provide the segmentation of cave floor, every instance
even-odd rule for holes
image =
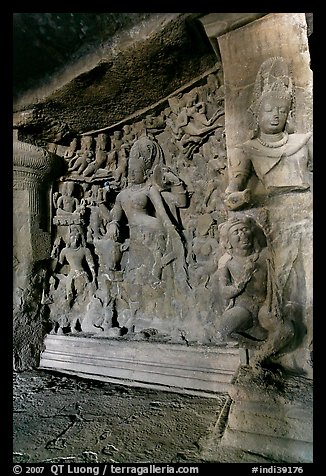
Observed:
[[[223,418],[219,418],[226,408],[229,397],[225,394],[219,394],[213,398],[140,388],[136,388],[90,380],[42,370],[33,370],[13,374],[13,463],[73,462],[82,463],[88,462],[137,463],[236,463],[267,462],[263,457],[231,448],[219,448],[216,432],[216,422],[223,426]]]

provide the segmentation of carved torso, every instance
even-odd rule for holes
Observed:
[[[243,145],[243,150],[247,157],[251,162],[258,177],[269,192],[276,192],[280,193],[288,190],[297,191],[310,189],[311,183],[311,174],[309,171],[309,161],[308,144],[311,139],[312,133],[307,134],[293,134],[288,136],[288,142],[282,146],[277,148],[273,148],[263,145],[256,139],[249,141]]]
[[[245,297],[250,300],[253,299],[263,302],[266,296],[266,282],[267,278],[266,257],[266,251],[262,250],[257,256],[253,255],[245,257],[235,256],[230,257],[230,258],[226,265],[230,278],[230,283],[235,283],[240,281],[245,267],[250,266],[252,267],[252,275],[245,288],[244,293],[239,296],[236,301],[241,300]]]
[[[132,186],[120,192],[117,198],[117,207],[121,207],[127,217],[130,228],[134,226],[146,225],[152,228],[161,229],[161,223],[159,219],[154,216],[149,215],[149,210],[151,203],[149,195],[150,193],[150,186],[145,184],[140,186]]]

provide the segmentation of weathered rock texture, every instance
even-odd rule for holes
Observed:
[[[40,371],[28,371],[14,375],[13,396],[13,463],[94,463],[98,462],[113,463],[231,463],[285,463],[290,461],[284,455],[289,452],[290,446],[283,443],[282,455],[274,456],[267,450],[266,435],[263,445],[261,435],[255,437],[255,443],[252,447],[253,438],[248,431],[251,419],[246,418],[250,414],[257,426],[257,421],[262,432],[272,428],[272,418],[263,420],[257,409],[266,408],[266,402],[257,402],[248,409],[249,401],[238,421],[238,426],[247,422],[247,430],[241,440],[242,449],[235,447],[235,438],[230,437],[230,430],[226,429],[231,400],[228,394],[219,394],[214,398],[184,395],[177,393],[127,387]],[[303,426],[298,423],[298,418],[305,416],[311,411],[311,385],[306,385],[298,378],[291,378],[284,387],[275,393],[275,388],[265,388],[264,393],[269,401],[275,398],[287,412],[286,421],[296,425],[299,430],[308,429],[306,434],[309,439],[309,423],[305,420]],[[238,386],[246,384],[255,389],[255,396],[260,386],[258,382],[253,386],[244,381],[247,371],[243,371]],[[286,433],[289,427],[278,420],[278,433]],[[276,419],[285,416],[282,409],[275,414]],[[268,412],[270,416],[275,407],[275,403]],[[231,419],[234,423],[233,412],[231,408]],[[303,460],[308,461],[308,452]],[[295,459],[294,464],[300,461]]]
[[[221,447],[231,447],[258,453],[267,458],[271,457],[283,462],[300,463],[313,463],[313,389],[311,380],[294,377],[282,379],[267,373],[256,379],[248,368],[242,366],[230,394],[233,401],[231,406],[226,429],[220,443]]]
[[[76,378],[47,374],[40,371],[14,375],[14,396],[13,461],[33,463],[49,462],[56,463],[94,463],[98,462],[115,463],[172,463],[205,462],[201,457],[201,439],[208,437],[212,425],[228,398],[226,394],[221,394],[212,399],[144,389],[136,389],[97,382],[86,381]],[[243,452],[239,452],[234,456],[239,459]]]
[[[311,133],[311,80],[305,14],[241,14],[240,18],[227,14],[199,22],[200,14],[105,14],[113,23],[96,34],[93,22],[89,30],[87,56],[83,45],[73,47],[77,26],[84,28],[87,18],[99,25],[105,25],[105,19],[98,16],[39,14],[17,14],[15,20],[22,30],[29,24],[37,25],[34,40],[37,44],[39,32],[52,31],[58,23],[72,39],[61,57],[55,55],[51,74],[52,83],[34,75],[29,90],[24,89],[17,71],[14,121],[21,147],[53,164],[53,171],[33,193],[23,189],[17,193],[16,264],[20,265],[25,253],[29,278],[41,275],[38,285],[28,284],[24,292],[37,292],[37,298],[20,297],[21,284],[16,284],[16,316],[18,333],[38,335],[35,362],[42,342],[45,315],[51,333],[120,338],[127,337],[173,343],[220,345],[231,339],[252,350],[257,365],[295,349],[295,360],[283,361],[295,370],[309,372],[312,341],[310,228],[311,217],[309,184],[286,208],[268,194],[261,194],[266,202],[250,201],[256,189],[244,183],[253,170],[243,166],[241,182],[234,170],[234,147],[247,141],[252,125],[246,117],[256,78],[265,61],[276,56],[289,65],[289,71],[278,75],[291,86],[291,108],[286,112],[300,132],[280,130],[280,157],[307,157]],[[276,217],[283,209],[287,223],[294,231],[286,235],[275,232]],[[218,40],[222,55],[222,64],[208,41],[216,31],[224,33]],[[285,257],[291,257],[287,269],[291,278],[283,288],[278,282]],[[301,210],[305,215],[304,235],[298,232]],[[289,183],[287,191],[298,191],[297,184]],[[284,291],[284,299],[276,303],[275,295]],[[57,31],[57,48],[64,43]],[[301,255],[302,237],[308,242]],[[70,63],[66,59],[73,50],[75,55]],[[68,73],[58,74],[63,63]],[[26,321],[33,322],[33,332],[26,326]],[[235,232],[242,236],[238,241],[231,237]],[[20,246],[22,233],[29,238]],[[211,29],[205,37],[202,25]],[[257,165],[252,164],[255,173],[260,178]],[[15,277],[21,279],[24,275],[17,270]],[[259,51],[252,49],[253,37]],[[278,170],[274,156],[273,173]],[[117,24],[123,27],[118,36]]]
[[[233,357],[238,355],[238,345],[248,367],[247,383],[236,381],[224,443],[237,451],[255,451],[260,437],[265,447],[258,450],[260,457],[285,461],[311,461],[310,382],[304,382],[307,399],[302,400],[286,381],[285,369],[305,377],[312,378],[312,81],[305,14],[196,14],[19,14],[15,14],[15,81],[14,126],[18,133],[14,140],[14,364],[17,371],[38,366],[46,332],[54,335],[46,340],[53,343],[60,363],[68,353],[72,371],[91,375],[89,360],[106,376],[152,385],[150,364],[155,364],[155,385],[160,385],[160,371],[167,389],[172,367],[175,389],[215,392],[221,416],[214,424],[214,434],[196,454],[188,453],[184,459],[226,460],[217,449],[232,400],[219,396],[221,374],[230,385],[230,369],[198,364],[204,348],[221,355],[220,349],[234,347]],[[53,460],[52,449],[65,448],[60,457],[70,457],[64,435],[72,434],[88,417],[78,401],[75,412],[64,413],[59,433],[36,436],[45,449],[36,456]],[[75,460],[114,458],[115,445],[106,440],[96,412],[92,450],[74,455]],[[177,352],[146,360],[146,350],[157,345],[161,352],[170,345]],[[121,353],[98,355],[113,339],[116,347],[123,341]],[[183,367],[184,358],[172,358],[186,348],[192,360],[191,367]],[[154,448],[150,455],[178,461],[178,451],[167,457]],[[104,363],[108,361],[117,363],[118,372],[109,374]],[[76,352],[62,352],[70,339]],[[92,357],[92,343],[105,339]],[[22,459],[29,450],[24,441],[20,449]],[[44,37],[47,56],[39,54]],[[251,395],[251,382],[258,382],[255,395]],[[20,34],[33,49],[22,47]],[[147,447],[136,461],[145,460]],[[141,425],[146,417],[140,404]],[[126,444],[125,435],[118,435],[118,441]],[[86,352],[78,346],[78,339],[85,344]],[[304,418],[304,432],[297,420]],[[122,456],[131,459],[129,449]],[[264,391],[272,380],[272,389]],[[145,428],[152,430],[153,420]],[[262,425],[258,433],[255,422]]]

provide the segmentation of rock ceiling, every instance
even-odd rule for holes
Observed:
[[[14,127],[20,128],[20,138],[40,144],[50,142],[68,142],[71,135],[112,126],[129,117],[149,107],[219,64],[218,52],[207,36],[200,20],[206,14],[202,13],[13,13],[13,79]],[[252,14],[215,13],[210,15],[220,19],[222,24],[226,15],[264,15]],[[307,13],[308,29],[312,30],[312,14]]]
[[[202,14],[190,13],[14,13],[14,124],[27,137],[32,136],[41,143],[51,141],[63,141],[72,134],[110,126],[137,112],[150,106],[216,65],[218,59],[199,19]]]

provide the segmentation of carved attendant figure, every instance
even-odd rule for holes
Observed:
[[[266,299],[267,280],[272,278],[268,276],[267,260],[269,255],[266,247],[262,247],[258,239],[254,235],[255,229],[253,220],[247,217],[231,218],[220,226],[220,241],[227,251],[219,260],[218,270],[221,294],[225,298],[227,306],[222,316],[220,326],[219,337],[223,340],[230,338],[248,344],[253,343],[258,340],[249,331],[259,325],[258,318],[259,311]],[[259,333],[266,338],[267,332]]]
[[[68,172],[72,172],[76,171],[77,174],[82,174],[82,173],[94,159],[94,153],[92,149],[93,144],[93,140],[92,136],[82,136],[81,141],[81,150],[77,151],[75,156],[70,159],[68,166]]]
[[[80,223],[85,210],[83,203],[80,203],[78,199],[74,196],[75,184],[74,182],[66,181],[68,182],[63,182],[61,192],[55,192],[53,195],[53,202],[56,209],[56,214],[53,218],[53,223],[57,225],[57,233],[54,241],[51,256],[57,259],[62,240],[67,243],[69,239],[69,227],[68,225]]]
[[[103,164],[105,165],[107,158],[107,153],[106,149],[107,145],[107,135],[104,133],[102,133],[97,136],[96,141],[95,160],[90,162],[84,170],[83,172],[83,176],[90,176],[94,174],[101,168],[102,168]]]
[[[281,356],[294,335],[293,324],[286,316],[282,316],[280,311],[273,262],[268,249],[265,245],[262,232],[251,218],[243,216],[231,218],[220,226],[221,244],[225,246],[227,251],[219,261],[219,270],[220,290],[227,302],[227,306],[222,315],[218,336],[220,340],[234,339],[246,347],[253,348],[259,347],[251,359],[251,365],[257,368],[270,364],[273,360]]]
[[[77,138],[73,138],[69,146],[64,154],[64,158],[68,160],[73,158],[75,156],[77,148],[78,140]]]
[[[74,213],[79,211],[79,203],[78,199],[73,196],[74,189],[75,185],[74,182],[64,182],[62,188],[63,188],[61,196],[57,191],[53,197],[53,202],[57,209],[57,214],[69,214]]]
[[[186,96],[186,103],[179,113],[174,124],[170,118],[166,119],[166,124],[170,127],[181,150],[188,159],[192,156],[193,152],[202,144],[205,138],[215,130],[218,126],[217,120],[224,114],[224,110],[218,108],[210,119],[207,119],[206,114],[206,107],[204,103],[198,99],[198,91],[193,91]]]
[[[94,261],[90,250],[82,244],[82,236],[78,228],[72,227],[70,238],[70,244],[64,248],[62,250],[59,257],[59,263],[63,264],[65,260],[69,263],[70,269],[66,281],[66,298],[71,305],[77,294],[83,291],[90,281],[88,274],[85,268],[85,263],[89,267],[94,283],[96,282],[96,278]]]

